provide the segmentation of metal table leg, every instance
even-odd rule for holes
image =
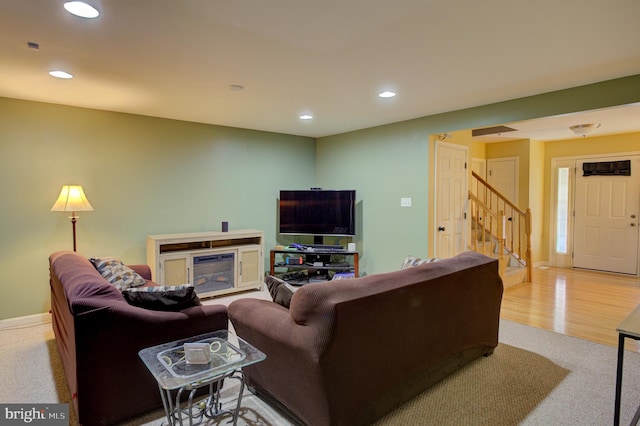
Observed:
[[[194,384],[177,389],[174,400],[170,390],[159,387],[165,413],[169,426],[183,425],[183,416],[187,414],[189,421],[189,425],[193,426],[194,414],[194,410],[198,413],[194,416],[199,419],[206,417],[212,419],[226,413],[231,414],[233,419],[228,422],[236,426],[238,419],[245,385],[243,376],[241,371],[235,371],[223,377],[221,377],[214,381],[204,383]],[[223,379],[235,379],[239,380],[240,384],[235,410],[223,410],[220,401],[220,395]],[[200,407],[194,407],[193,401],[196,391],[205,386],[209,386],[209,393]],[[182,393],[188,391],[187,407],[185,411],[181,408]],[[213,385],[217,385],[215,391]]]
[[[622,385],[623,360],[624,356],[624,342],[625,336],[623,333],[619,333],[618,346],[617,364],[616,383],[615,398],[614,417],[614,426],[619,426],[620,424],[621,391]]]

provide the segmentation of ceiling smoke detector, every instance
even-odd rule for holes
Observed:
[[[570,128],[576,135],[584,137],[589,134],[595,129],[599,128],[602,125],[599,123],[589,123],[587,124],[581,124],[570,126]]]

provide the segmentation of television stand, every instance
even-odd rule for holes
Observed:
[[[338,273],[353,273],[354,277],[359,277],[359,253],[346,251],[340,247],[340,249],[318,249],[308,246],[310,248],[301,250],[293,249],[276,249],[270,250],[270,275],[282,275],[293,271],[306,272],[307,277],[312,277],[320,275],[329,277]],[[287,261],[287,258],[296,260],[297,262]]]

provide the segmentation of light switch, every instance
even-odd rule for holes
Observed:
[[[401,207],[411,207],[412,203],[412,199],[410,197],[408,198],[401,198]]]

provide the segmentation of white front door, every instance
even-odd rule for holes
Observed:
[[[574,251],[573,267],[637,275],[638,251],[638,215],[640,211],[640,155],[621,158],[579,160],[576,164]],[[620,161],[631,160],[631,176],[583,176],[583,164],[604,161]]]
[[[436,192],[435,237],[435,256],[441,258],[451,257],[465,251],[465,215],[468,179],[466,166],[467,160],[467,148],[463,146],[441,142],[436,142],[436,183],[435,188]]]

